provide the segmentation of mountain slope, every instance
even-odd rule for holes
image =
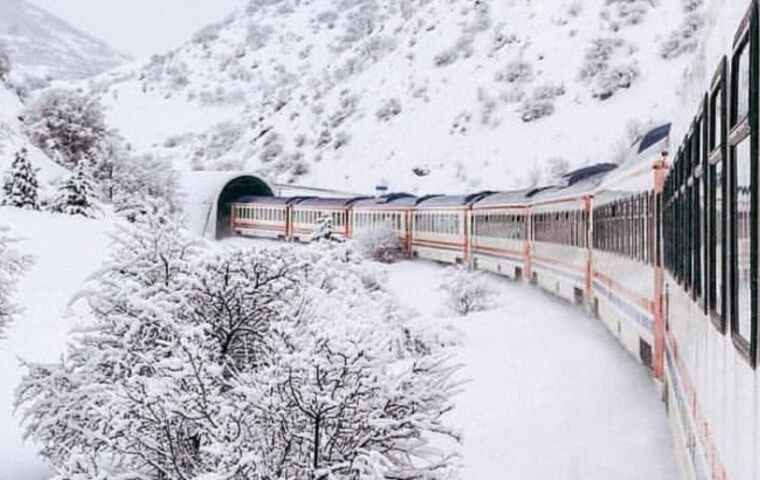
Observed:
[[[126,62],[129,58],[116,52],[102,42],[75,29],[60,19],[23,0],[0,0],[0,43],[7,49],[17,75],[43,79],[54,79],[69,80],[86,78],[106,71]]]
[[[171,157],[180,168],[211,169],[246,168],[262,172],[272,179],[354,190],[370,190],[377,184],[389,184],[391,189],[421,192],[508,188],[547,179],[549,164],[555,173],[571,166],[618,159],[643,126],[670,120],[681,75],[689,61],[701,23],[700,1],[606,0],[539,2],[532,0],[511,0],[497,3],[467,0],[436,2],[428,0],[316,0],[309,2],[278,0],[252,0],[247,8],[197,33],[192,40],[163,56],[98,77],[91,85],[109,107],[109,119],[138,149]]]

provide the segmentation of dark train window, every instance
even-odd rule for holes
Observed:
[[[756,264],[757,250],[757,183],[755,179],[757,174],[757,84],[758,80],[756,47],[749,42],[756,43],[757,28],[753,10],[752,25],[752,35],[745,31],[737,42],[732,60],[731,83],[732,106],[730,143],[729,147],[730,183],[731,251],[731,294],[732,306],[730,318],[732,337],[739,351],[754,365],[757,345],[757,320],[755,311],[757,303],[757,268]]]
[[[709,150],[712,151],[719,147],[723,142],[723,97],[721,88],[717,88],[710,97],[710,111],[709,146]]]

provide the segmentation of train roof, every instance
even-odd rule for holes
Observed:
[[[588,192],[592,192],[596,190],[610,173],[618,169],[618,165],[611,163],[600,163],[572,171],[562,177],[563,183],[556,185],[535,189],[526,195],[532,202],[538,202],[565,197],[571,197]]]
[[[456,196],[441,195],[431,196],[421,199],[417,202],[417,206],[421,208],[455,207],[468,206],[484,198],[493,194],[493,192],[488,191],[465,195],[454,195]]]
[[[358,201],[368,199],[369,197],[339,198],[340,197],[309,197],[298,203],[298,206],[307,207],[346,208]]]
[[[474,205],[477,207],[500,206],[518,204],[523,204],[527,203],[528,198],[526,195],[532,190],[526,189],[521,190],[504,192],[497,192],[479,199]]]
[[[415,196],[407,193],[392,193],[376,197],[359,199],[352,205],[357,208],[390,209],[405,207],[414,207],[419,199]]]
[[[263,205],[282,206],[296,204],[311,197],[286,197],[264,196],[244,196],[236,199],[235,203],[247,203]]]
[[[642,136],[641,140],[640,140],[637,153],[640,154],[659,144],[666,144],[668,143],[672,125],[671,123],[668,123],[654,128]]]

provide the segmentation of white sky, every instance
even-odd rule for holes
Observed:
[[[117,50],[135,57],[147,56],[167,50],[180,44],[196,31],[207,24],[220,20],[236,9],[245,5],[248,0],[28,0],[51,12],[84,32],[101,39]]]

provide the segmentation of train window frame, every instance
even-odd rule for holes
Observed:
[[[732,239],[731,246],[732,250],[730,270],[731,313],[729,321],[732,341],[740,355],[754,368],[757,362],[758,334],[758,287],[757,283],[758,261],[758,166],[757,162],[758,148],[758,95],[759,82],[758,71],[758,10],[754,2],[737,32],[731,58],[730,94],[731,98],[731,120],[728,138],[728,153],[730,205],[728,217],[733,219],[729,226]],[[738,151],[748,142],[750,206],[748,231],[749,241],[748,275],[749,289],[749,329],[746,338],[741,329],[743,321],[739,304],[740,298],[739,236],[738,183]],[[743,72],[741,60],[746,59],[748,65],[747,115],[741,115],[739,110],[740,76]]]
[[[727,163],[728,111],[728,57],[724,56],[714,74],[709,91],[708,125],[709,130],[708,161],[709,169],[707,173],[708,193],[708,212],[710,231],[707,268],[709,272],[708,289],[708,309],[711,322],[720,333],[725,334],[728,326],[727,291],[728,278],[727,265],[728,252],[727,245],[727,217],[728,207],[727,182],[728,178],[726,169]],[[717,209],[717,195],[719,189],[721,193],[720,216]],[[716,185],[716,173],[720,165],[721,183]],[[716,226],[720,224],[720,239],[716,235]],[[720,255],[716,254],[718,245],[720,246]],[[721,277],[718,283],[718,269]]]

